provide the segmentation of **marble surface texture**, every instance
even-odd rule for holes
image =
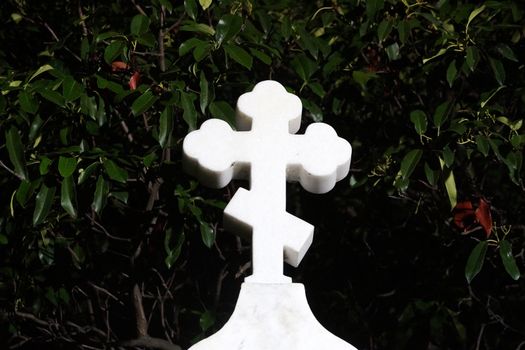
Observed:
[[[356,350],[356,348],[330,333],[316,319],[312,313],[307,302],[304,286],[298,283],[282,284],[269,284],[243,283],[234,313],[224,327],[216,333],[193,346],[190,350],[331,350]]]

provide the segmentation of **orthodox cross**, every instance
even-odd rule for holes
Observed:
[[[351,155],[351,146],[347,141],[339,137],[331,126],[324,123],[314,123],[308,126],[304,135],[293,135],[299,130],[301,122],[302,104],[298,97],[286,91],[282,85],[274,81],[264,81],[257,84],[251,92],[241,95],[237,103],[236,125],[238,131],[234,131],[225,121],[218,119],[207,120],[200,128],[187,135],[183,144],[184,164],[187,171],[198,178],[203,184],[216,188],[224,187],[233,179],[249,179],[250,189],[239,188],[223,212],[225,228],[252,239],[252,274],[245,281],[256,283],[291,283],[291,278],[283,275],[283,260],[294,266],[298,266],[312,242],[314,226],[286,212],[286,181],[298,181],[308,191],[315,193],[325,193],[332,189],[336,183],[348,174]]]

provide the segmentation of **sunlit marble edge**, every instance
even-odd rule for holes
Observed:
[[[333,350],[357,350],[356,348],[329,332],[317,321],[308,304],[303,284],[297,283],[270,284],[266,283],[252,283],[246,282],[242,284],[240,294],[234,312],[226,324],[216,333],[192,346],[189,350],[271,350],[291,350],[295,349],[310,350],[328,349]]]

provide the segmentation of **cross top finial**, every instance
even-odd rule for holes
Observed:
[[[283,121],[287,121],[289,126],[288,133],[295,133],[300,129],[302,105],[301,100],[295,95],[287,92],[282,85],[275,81],[267,80],[257,84],[252,91],[244,94],[240,96],[237,102],[237,117],[236,122],[238,130],[250,130],[253,122],[257,123],[257,121],[264,120],[271,120],[276,122]]]
[[[233,131],[226,122],[216,119],[205,121],[199,130],[191,132],[184,140],[183,148],[185,169],[208,185],[214,187],[224,187],[234,178],[248,178],[250,182],[250,191],[240,187],[224,211],[224,227],[253,239],[253,273],[246,281],[261,283],[279,283],[290,282],[289,278],[283,275],[283,259],[294,267],[299,264],[313,240],[313,226],[286,212],[286,181],[298,181],[306,190],[316,193],[323,193],[332,189],[336,182],[345,177],[350,169],[351,147],[347,141],[339,137],[333,128],[323,123],[312,123],[303,135],[293,135],[300,127],[302,104],[298,97],[286,91],[282,85],[274,81],[263,81],[255,86],[253,91],[242,95],[237,102],[237,126],[240,131]]]

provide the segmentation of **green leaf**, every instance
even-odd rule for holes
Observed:
[[[415,149],[410,151],[409,151],[402,160],[400,169],[401,175],[404,179],[408,179],[411,175],[415,169],[421,158],[423,153],[423,151],[419,149]]]
[[[97,180],[96,187],[92,204],[93,211],[94,209],[97,214],[100,214],[104,208],[106,204],[109,191],[109,186],[101,174]]]
[[[23,16],[21,14],[17,13],[11,13],[11,18],[15,24],[18,24],[23,18]]]
[[[483,135],[479,135],[477,136],[476,137],[476,143],[478,151],[481,153],[486,157],[487,157],[490,149],[490,146],[487,137]]]
[[[141,14],[137,14],[139,15],[134,16],[131,22],[130,28],[131,34],[132,34],[137,37],[142,35],[146,33],[149,29],[150,23],[150,19],[146,16]]]
[[[515,62],[519,62],[514,52],[507,44],[501,43],[496,46],[497,51],[504,57],[510,60]]]
[[[61,190],[61,205],[64,210],[73,218],[77,217],[76,205],[76,201],[75,182],[73,176],[69,176],[62,179]]]
[[[485,95],[488,95],[489,96],[482,100],[480,104],[481,108],[484,108],[491,99],[500,91],[506,87],[504,86],[499,86],[499,87],[490,92],[490,94],[486,93],[481,96]]]
[[[423,64],[425,64],[431,60],[435,59],[436,58],[441,56],[447,52],[447,49],[445,48],[441,48],[438,52],[438,53],[433,56],[429,57],[430,58],[425,58],[422,60]]]
[[[483,266],[488,245],[487,241],[480,241],[474,248],[471,252],[468,258],[465,268],[465,276],[469,285],[474,278],[481,270]]]
[[[510,242],[506,240],[502,240],[500,243],[500,256],[506,271],[514,280],[518,280],[520,277],[520,272],[517,265],[514,257],[512,254],[512,246]]]
[[[242,18],[236,15],[226,14],[219,21],[216,27],[216,31],[215,35],[218,45],[220,45],[224,42],[228,42],[231,39],[238,34],[241,29],[242,23]]]
[[[315,94],[321,98],[322,98],[325,96],[326,92],[321,84],[316,82],[312,82],[308,84],[308,86]]]
[[[416,132],[420,135],[422,135],[426,132],[427,128],[428,120],[427,122],[427,117],[424,111],[420,110],[415,110],[410,113],[410,119],[414,125]]]
[[[366,10],[367,16],[369,19],[373,19],[373,18],[378,11],[383,8],[384,4],[384,0],[369,0],[367,1],[366,2]]]
[[[399,46],[397,42],[394,43],[386,47],[386,51],[387,55],[388,56],[390,61],[394,61],[399,59],[401,57],[400,54],[400,50]]]
[[[366,90],[366,85],[368,81],[374,78],[377,78],[377,74],[373,73],[374,72],[360,71],[354,71],[353,70],[352,75],[353,80],[359,84],[363,90]]]
[[[195,21],[197,17],[198,11],[197,5],[195,1],[196,0],[185,0],[184,3],[185,12],[187,13],[189,17],[193,19]]]
[[[95,119],[98,121],[98,125],[101,126],[102,126],[105,124],[106,120],[106,116],[105,103],[103,98],[99,95],[98,98],[98,105],[97,110],[95,115]]]
[[[452,87],[457,75],[456,60],[452,60],[454,61],[451,61],[447,69],[446,75],[447,81],[450,87]]]
[[[454,174],[452,170],[450,169],[448,173],[448,175],[445,171],[445,180],[444,182],[447,193],[451,207],[452,209],[456,207],[457,201],[457,188],[456,186]],[[445,162],[442,158],[439,158],[440,165],[442,170],[444,170]]]
[[[404,44],[405,44],[410,34],[410,24],[407,22],[409,21],[402,20],[397,24],[397,28],[399,39],[403,45]]]
[[[31,182],[26,180],[22,181],[21,182],[16,192],[16,193],[15,197],[18,203],[24,208],[28,201],[31,197],[36,189],[40,184],[41,183],[41,179],[37,179],[37,180]]]
[[[78,184],[80,185],[84,183],[95,171],[97,168],[99,164],[98,162],[94,162],[84,169],[79,172]]]
[[[201,237],[203,242],[208,248],[212,247],[215,241],[215,234],[214,230],[211,226],[211,225],[205,222],[201,221],[200,224],[200,229]]]
[[[45,175],[49,172],[49,168],[52,163],[52,160],[45,156],[43,156],[40,161],[39,170],[40,175]]]
[[[216,320],[215,316],[213,312],[209,310],[207,310],[200,315],[199,324],[203,332],[207,331],[209,329],[215,324]]]
[[[496,139],[488,138],[487,139],[491,148],[499,161],[504,161],[504,158],[503,158],[499,149],[500,144],[501,146],[501,141]]]
[[[31,114],[35,114],[38,110],[39,106],[37,101],[33,96],[33,95],[28,92],[24,90],[21,90],[18,95],[18,100],[23,111],[24,111]]]
[[[150,167],[153,163],[158,157],[156,153],[154,152],[152,152],[147,155],[143,157],[143,163],[146,167]]]
[[[443,149],[442,154],[443,152],[443,157],[444,163],[447,168],[450,168],[453,163],[455,158],[455,154],[450,148],[447,144]]]
[[[180,233],[177,237],[176,243],[172,250],[169,245],[172,234],[172,229],[171,227],[166,230],[166,233],[164,243],[165,250],[167,254],[165,261],[166,266],[170,269],[177,260],[180,255],[181,249],[183,244],[185,240],[185,236],[184,232],[180,232]]]
[[[192,93],[181,92],[181,102],[183,110],[183,118],[189,127],[190,130],[195,130],[197,122],[197,113],[193,101],[195,100],[196,96]]]
[[[95,75],[97,79],[97,84],[98,88],[103,89],[108,89],[118,95],[121,95],[125,93],[124,88],[119,84],[112,81],[107,80],[102,77],[98,75]]]
[[[182,43],[179,47],[179,56],[183,56],[187,54],[196,47],[199,46],[203,46],[207,44],[208,43],[204,41],[196,38],[190,38]]]
[[[251,55],[246,51],[240,47],[235,45],[233,45],[227,44],[229,45],[224,45],[224,49],[228,56],[238,63],[249,69],[251,69],[253,61],[253,59]]]
[[[128,178],[128,175],[127,171],[119,166],[114,162],[110,159],[104,159],[103,164],[104,168],[107,174],[111,179],[125,184]]]
[[[88,116],[94,119],[96,118],[97,106],[96,101],[94,96],[90,97],[86,94],[82,94],[81,97],[80,103],[81,111],[84,115]]]
[[[26,163],[24,155],[24,149],[18,130],[14,125],[6,133],[6,145],[8,153],[10,160],[14,167],[14,171],[20,178],[24,180],[28,180],[28,176],[26,167]]]
[[[151,32],[148,32],[144,34],[137,38],[137,42],[142,45],[146,46],[150,48],[154,48],[157,42],[157,39],[155,35]]]
[[[316,103],[306,99],[302,99],[302,101],[304,108],[310,113],[308,113],[311,119],[315,122],[319,122],[323,120],[323,113],[321,109]]]
[[[7,237],[5,235],[1,234],[0,235],[0,243],[1,245],[5,245],[9,243],[7,242],[9,242]]]
[[[159,3],[167,9],[170,14],[173,10],[173,6],[171,2],[171,0],[159,0]]]
[[[198,32],[209,36],[213,36],[215,34],[215,30],[210,26],[206,24],[202,23],[189,23],[180,27],[180,31]]]
[[[494,76],[501,87],[504,84],[506,77],[504,66],[500,60],[492,58],[489,58],[490,64],[494,74]]]
[[[42,88],[37,90],[37,91],[42,97],[51,102],[61,107],[64,107],[65,103],[65,101],[62,95],[61,95],[57,92],[53,90],[45,88]]]
[[[249,48],[251,54],[262,62],[267,65],[270,65],[272,62],[272,58],[263,52],[253,48]]]
[[[112,31],[107,31],[109,32],[104,32],[99,34],[95,39],[95,43],[97,43],[101,42],[110,38],[119,37],[124,37],[124,35],[118,32]]]
[[[89,55],[90,51],[90,42],[88,38],[86,37],[84,37],[81,41],[81,45],[80,56],[82,60],[82,61],[86,61]]]
[[[199,62],[206,58],[208,54],[211,47],[210,43],[206,42],[204,42],[196,45],[194,50],[193,51],[193,56],[196,62]]]
[[[111,196],[122,202],[126,204],[128,203],[129,196],[129,192],[121,191],[117,191],[115,192],[111,192],[110,195]]]
[[[166,148],[170,139],[171,134],[173,130],[174,125],[173,116],[173,111],[171,106],[167,106],[161,114],[159,124],[159,143],[162,148]]]
[[[137,116],[140,115],[150,108],[157,101],[158,97],[154,95],[153,95],[152,91],[148,90],[134,101],[131,107],[133,115]]]
[[[29,133],[28,138],[30,142],[34,141],[43,123],[43,121],[40,117],[39,115],[36,115],[29,129]]]
[[[207,107],[210,101],[210,97],[209,90],[208,82],[205,75],[203,71],[201,71],[200,76],[200,109],[203,115],[204,114],[205,114],[206,107]]]
[[[199,4],[200,4],[203,10],[205,10],[210,7],[213,1],[214,0],[199,0]]]
[[[35,78],[43,73],[54,69],[51,65],[47,64],[44,64],[35,71],[31,76],[28,81],[28,83],[32,81]]]
[[[79,98],[81,95],[83,91],[82,86],[77,82],[71,76],[67,76],[64,80],[62,85],[63,93],[63,97],[64,97],[66,101],[73,101]]]
[[[471,71],[474,71],[476,65],[479,60],[479,51],[476,47],[472,46],[468,46],[466,52],[466,61],[467,65]]]
[[[472,20],[482,12],[486,7],[487,6],[483,5],[473,10],[469,16],[466,26],[466,32],[468,31],[469,27],[470,24]]]
[[[426,161],[424,166],[425,174],[425,175],[428,182],[431,186],[435,186],[437,183],[438,176],[438,172],[430,167]]]
[[[384,41],[389,35],[391,32],[393,28],[393,23],[391,20],[385,19],[379,24],[377,32],[378,37],[379,41],[380,42]]]
[[[235,112],[233,108],[225,101],[215,101],[210,104],[209,108],[211,115],[215,118],[221,119],[225,121],[233,128],[235,127]]]
[[[433,116],[433,122],[435,126],[439,129],[441,127],[448,117],[449,112],[450,102],[446,101],[442,103],[436,108],[436,109]]]
[[[307,82],[319,66],[318,64],[303,54],[294,57],[294,58],[291,62],[292,67],[301,79],[305,82]]]
[[[107,64],[111,64],[118,56],[120,56],[123,51],[125,47],[125,42],[120,40],[115,40],[106,47],[104,53],[104,59]]]
[[[44,184],[42,184],[40,189],[36,197],[36,202],[34,211],[33,216],[33,226],[37,226],[39,224],[43,222],[48,215],[52,206],[56,189],[55,187],[48,187]]]
[[[61,176],[65,178],[71,176],[76,168],[77,162],[75,158],[60,156],[59,158],[58,169]]]

